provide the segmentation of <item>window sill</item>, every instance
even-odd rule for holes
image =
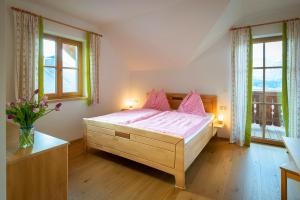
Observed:
[[[58,102],[69,101],[74,101],[87,100],[87,97],[68,97],[70,98],[66,98],[54,99],[48,99],[47,102],[52,103]]]

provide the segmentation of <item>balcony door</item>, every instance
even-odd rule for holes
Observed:
[[[253,42],[253,77],[252,88],[253,92],[252,99],[252,140],[261,141],[281,141],[285,133],[282,108],[282,36],[275,37],[254,39]]]

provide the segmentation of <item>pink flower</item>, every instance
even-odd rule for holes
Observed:
[[[38,113],[40,111],[39,108],[33,108],[33,110],[31,110],[35,113]]]
[[[43,107],[47,106],[47,101],[48,97],[47,96],[43,96],[41,100],[40,106],[41,105]]]
[[[9,119],[14,119],[16,116],[12,114],[10,114],[6,117]]]
[[[47,96],[43,96],[42,99],[43,101],[47,101],[48,99],[48,97]]]
[[[34,94],[38,94],[39,93],[39,89],[35,89],[37,90],[34,90]]]
[[[55,110],[56,111],[60,111],[60,107],[62,106],[62,103],[58,103],[57,105],[56,103]]]

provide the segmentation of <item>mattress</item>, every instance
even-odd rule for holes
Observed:
[[[141,129],[169,134],[178,136],[184,138],[186,144],[195,134],[197,134],[210,123],[212,122],[214,118],[212,114],[208,114],[205,116],[201,116],[190,114],[173,111],[166,111],[155,115],[143,120],[139,120],[128,124],[128,126]]]
[[[132,109],[134,110],[130,110],[119,112],[117,112],[109,114],[96,117],[90,118],[89,119],[94,121],[103,122],[114,124],[125,125],[136,122],[137,121],[143,120],[161,113],[161,111],[153,109]]]

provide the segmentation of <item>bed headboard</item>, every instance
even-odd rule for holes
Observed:
[[[213,114],[217,115],[217,96],[215,95],[200,95],[206,112],[215,113]],[[185,97],[188,94],[180,93],[166,93],[170,106],[173,109],[177,109],[179,106],[181,102]]]

